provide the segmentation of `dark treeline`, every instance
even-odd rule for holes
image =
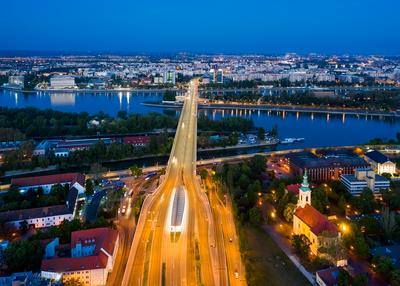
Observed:
[[[311,86],[315,84],[321,87],[349,87],[354,86],[354,83],[348,82],[341,82],[339,83],[335,81],[319,81],[313,80],[291,81],[286,78],[281,80],[271,81],[254,80],[232,81],[227,81],[223,83],[211,83],[203,85],[203,88],[208,89],[213,89],[236,88],[255,88],[262,85],[266,86],[283,87],[288,87]],[[377,84],[373,78],[366,77],[362,83],[359,83],[359,85],[364,86],[376,86]]]
[[[380,91],[354,92],[350,93],[345,96],[317,96],[311,91],[297,91],[294,93],[290,93],[287,91],[282,91],[278,94],[274,95],[261,96],[258,92],[252,92],[251,91],[238,93],[230,92],[226,92],[223,94],[206,94],[205,97],[212,100],[218,100],[239,102],[248,103],[256,103],[260,98],[263,103],[272,104],[297,105],[332,107],[360,108],[374,110],[392,110],[400,108],[400,91]]]
[[[274,104],[284,104],[307,105],[312,105],[332,107],[364,108],[366,109],[381,110],[392,110],[400,107],[400,93],[397,91],[370,91],[363,93],[355,93],[349,94],[345,97],[317,97],[311,92],[297,93],[293,94],[283,93],[280,95],[273,95],[264,97],[264,102]]]
[[[76,166],[87,166],[94,163],[98,163],[115,160],[137,157],[150,154],[154,155],[157,154],[163,155],[168,153],[172,145],[173,138],[164,132],[156,136],[151,136],[149,144],[143,147],[134,147],[130,145],[119,143],[114,143],[107,145],[102,141],[100,141],[86,150],[78,150],[70,153],[68,157],[56,157],[52,152],[47,156],[32,156],[34,146],[29,141],[21,146],[18,150],[6,152],[4,156],[4,162],[0,168],[0,174],[10,170],[25,169],[33,169],[37,167],[45,168],[52,165],[56,165],[65,168]]]
[[[254,130],[254,124],[252,120],[244,118],[238,117],[229,117],[223,118],[219,121],[215,121],[209,118],[203,114],[200,114],[198,118],[198,129],[204,131],[208,131],[227,132],[225,131],[234,132],[245,132],[249,131]]]
[[[0,207],[0,211],[7,211],[23,209],[42,207],[63,204],[65,203],[67,195],[69,189],[69,185],[67,184],[63,186],[58,184],[53,186],[49,194],[44,194],[44,191],[42,187],[40,187],[36,190],[30,189],[25,193],[20,193],[18,189],[13,187],[6,193],[0,197],[0,200],[2,203]]]
[[[230,165],[226,164],[215,168],[215,179],[220,185],[222,190],[230,193],[233,199],[234,204],[239,221],[242,223],[249,221],[252,223],[257,224],[261,219],[261,214],[260,210],[256,205],[259,194],[262,190],[262,175],[266,169],[266,162],[265,157],[257,155],[242,163]]]
[[[121,110],[116,118],[112,117],[101,112],[91,116],[87,112],[75,113],[62,112],[49,109],[41,110],[34,108],[28,108],[16,109],[0,107],[0,128],[8,128],[7,133],[12,133],[10,128],[22,133],[28,138],[39,137],[62,136],[81,135],[85,136],[99,134],[113,134],[130,133],[151,131],[155,129],[171,128],[175,128],[177,123],[177,118],[159,113],[137,114],[128,114]],[[101,123],[97,126],[88,124],[94,118]]]

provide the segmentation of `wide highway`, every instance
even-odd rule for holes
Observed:
[[[161,184],[155,192],[147,196],[143,204],[122,281],[121,285],[229,285],[225,251],[218,239],[220,228],[216,225],[208,198],[201,188],[196,171],[197,125],[197,112],[198,80],[192,80],[189,84],[173,145],[165,174],[161,180]],[[182,232],[170,232],[169,227],[171,220],[171,203],[173,199],[174,190],[182,185],[186,194],[184,217],[182,221]]]

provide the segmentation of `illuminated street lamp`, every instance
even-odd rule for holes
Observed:
[[[349,227],[345,224],[343,224],[345,223],[341,224],[341,229],[343,233],[347,233],[349,231]]]

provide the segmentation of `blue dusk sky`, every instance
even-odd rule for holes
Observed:
[[[400,55],[400,0],[210,0],[197,1],[123,0],[8,0],[1,3],[0,50],[5,51],[101,52],[155,53],[172,52],[242,53],[272,54],[289,52],[306,53],[312,52],[331,54],[335,53]]]

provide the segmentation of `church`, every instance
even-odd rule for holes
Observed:
[[[304,172],[303,181],[299,190],[299,194],[297,206],[293,216],[293,231],[294,235],[304,235],[310,240],[310,249],[313,255],[319,256],[330,255],[329,260],[333,260],[335,264],[341,265],[346,264],[345,260],[339,255],[340,241],[340,233],[336,225],[327,219],[327,217],[321,213],[311,205],[311,190],[308,182],[307,171]],[[332,250],[338,253],[331,254]]]

